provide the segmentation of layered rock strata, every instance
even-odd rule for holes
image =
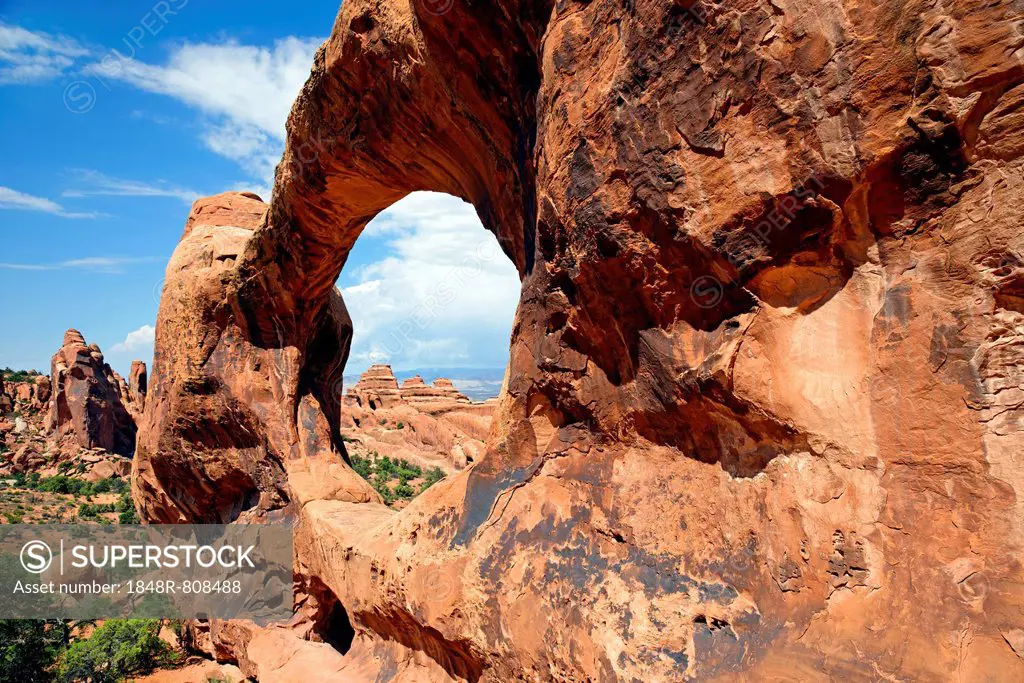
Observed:
[[[427,385],[421,376],[417,375],[404,381],[400,389],[401,400],[412,403],[428,403],[442,401],[457,401],[469,403],[469,399],[456,390],[450,380],[439,378],[432,385]]]
[[[356,384],[347,391],[346,396],[350,402],[371,409],[392,407],[403,400],[399,385],[390,366],[385,364],[375,364],[362,374]]]

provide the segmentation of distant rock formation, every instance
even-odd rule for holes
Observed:
[[[46,429],[56,443],[69,442],[85,449],[99,448],[125,456],[132,456],[135,446],[136,426],[122,399],[128,392],[123,382],[104,360],[104,356],[96,344],[87,345],[81,333],[71,328],[65,334],[62,346],[51,360],[51,385],[52,397]]]
[[[456,389],[449,379],[439,378],[430,386],[418,375],[404,380],[400,387],[389,365],[379,364],[368,369],[346,395],[341,415],[341,431],[350,456],[373,454],[405,459],[425,467],[438,466],[447,473],[458,471],[477,459],[483,452],[485,439],[490,427],[495,406],[494,402],[474,403]]]
[[[148,388],[147,366],[143,361],[137,360],[133,360],[128,380],[128,386],[130,394],[140,413],[144,410],[145,404],[145,400]]]
[[[356,404],[370,409],[385,408],[393,407],[402,401],[402,395],[397,381],[389,364],[375,364],[362,374],[359,380],[349,391],[346,397]]]
[[[434,402],[455,401],[465,403],[471,403],[470,399],[457,390],[449,379],[437,378],[432,386],[427,384],[419,374],[403,381],[400,387],[390,365],[384,364],[375,364],[362,374],[356,384],[350,388],[346,395],[346,402],[350,405],[356,405],[372,410],[383,408],[392,408],[404,403],[419,404]]]
[[[434,390],[446,398],[462,402],[470,402],[469,398],[458,390],[450,379],[440,377],[435,379],[432,385]]]
[[[412,403],[433,402],[451,400],[469,403],[469,398],[460,393],[448,379],[442,378],[436,379],[432,386],[426,384],[421,376],[417,375],[404,381],[400,390],[400,395],[404,401]]]

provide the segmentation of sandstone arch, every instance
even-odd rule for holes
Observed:
[[[290,116],[288,144],[269,208],[242,194],[197,202],[169,270],[157,329],[157,353],[132,485],[145,517],[157,521],[299,518],[301,572],[322,582],[343,605],[362,643],[345,661],[392,657],[397,643],[422,665],[461,679],[674,680],[732,675],[867,678],[1020,677],[1021,645],[1021,312],[1004,293],[1019,290],[1024,53],[1019,2],[800,3],[498,2],[479,7],[456,1],[442,14],[433,3],[346,1]],[[352,324],[332,287],[352,243],[374,214],[414,189],[445,191],[472,202],[524,279],[500,415],[485,460],[391,516],[344,464],[336,436],[337,390]]]

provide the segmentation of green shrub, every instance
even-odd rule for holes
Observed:
[[[106,493],[123,493],[129,489],[129,484],[126,480],[114,477],[107,478],[92,482],[72,477],[65,474],[58,474],[54,476],[41,479],[38,473],[32,473],[26,476],[22,472],[14,475],[15,487],[45,492],[60,494],[68,494],[90,498],[95,495]]]
[[[100,514],[114,512],[116,507],[112,504],[104,504],[82,503],[78,509],[78,517],[84,519],[96,519]]]
[[[419,493],[421,493],[445,477],[444,471],[439,467],[436,466],[427,470],[424,476],[424,480],[420,486]]]
[[[137,524],[139,520],[136,511],[134,503],[129,492],[122,493],[113,511],[119,512],[118,524]]]
[[[436,466],[424,472],[421,467],[401,458],[392,459],[387,456],[380,456],[374,451],[369,459],[355,455],[351,456],[352,468],[371,484],[389,505],[398,499],[409,499],[422,492],[445,477],[445,472]],[[413,489],[409,481],[424,478],[418,490]],[[392,489],[390,482],[397,480],[397,485]]]
[[[86,681],[92,683],[115,683],[132,676],[148,673],[158,666],[168,663],[173,657],[170,647],[159,636],[161,622],[157,619],[108,620],[87,639],[74,642],[67,650],[60,663],[57,679],[63,683]]]
[[[415,494],[414,490],[406,482],[402,481],[393,489],[393,494],[395,498],[411,499]]]
[[[78,494],[89,485],[84,480],[74,479],[63,474],[59,474],[41,481],[29,487],[40,491],[62,494]]]
[[[422,469],[418,466],[414,465],[403,459],[397,459],[394,471],[394,475],[403,483],[411,479],[417,478],[422,475]]]
[[[375,475],[370,481],[372,486],[381,496],[386,504],[391,504],[394,500],[394,496],[387,482],[387,480]]]
[[[32,380],[41,373],[34,370],[13,370],[8,367],[2,370],[3,378],[5,382],[17,383]]]
[[[357,455],[352,455],[350,459],[352,467],[361,477],[368,480],[371,475],[372,464],[370,460]]]

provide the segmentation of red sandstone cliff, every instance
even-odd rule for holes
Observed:
[[[1022,572],[1024,283],[1024,131],[1024,34],[1018,0],[801,3],[501,2],[488,6],[346,2],[292,111],[270,208],[240,194],[197,201],[171,265],[158,319],[157,354],[132,486],[141,508],[152,522],[298,518],[300,609],[314,640],[350,623],[357,636],[345,654],[282,631],[213,624],[204,642],[252,676],[299,679],[306,661],[339,680],[371,680],[383,672],[430,680],[1018,680],[1024,677]],[[358,234],[372,217],[412,190],[446,191],[472,202],[524,279],[505,390],[482,458],[394,513],[352,484],[338,433],[340,381],[352,330],[333,284]],[[337,485],[312,487],[325,471]]]

